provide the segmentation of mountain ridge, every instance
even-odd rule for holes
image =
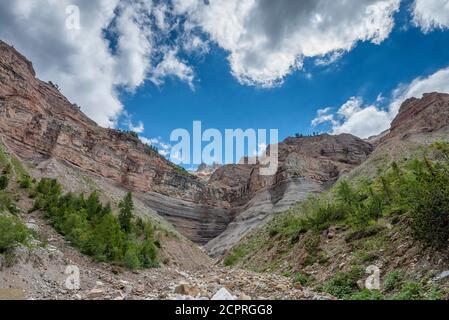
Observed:
[[[58,159],[85,171],[113,181],[133,191],[140,200],[171,223],[184,235],[195,242],[205,244],[223,233],[237,217],[253,216],[256,211],[264,211],[264,215],[270,215],[280,202],[282,211],[303,194],[326,188],[343,172],[349,170],[363,161],[371,151],[370,145],[353,136],[343,135],[338,137],[324,136],[313,138],[288,139],[280,144],[280,168],[274,176],[262,177],[259,173],[260,166],[240,165],[237,173],[232,165],[220,167],[207,182],[178,168],[143,144],[137,137],[112,129],[101,128],[84,114],[77,105],[70,102],[60,93],[56,85],[38,80],[31,62],[4,42],[0,42],[0,132],[5,144],[21,158],[37,165],[52,158]],[[235,186],[228,181],[242,176],[245,171],[245,177]],[[310,151],[313,155],[301,158],[305,154],[300,148]],[[344,150],[347,143],[351,143],[351,150]],[[319,151],[316,143],[324,144]],[[211,251],[218,252],[211,244]]]

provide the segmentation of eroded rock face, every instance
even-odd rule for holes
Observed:
[[[437,141],[448,141],[449,133],[449,94],[439,93],[424,94],[422,98],[412,98],[405,101],[401,106],[398,114],[393,121],[389,130],[376,137],[371,138],[369,142],[373,144],[375,148],[369,159],[350,172],[348,178],[353,178],[361,176],[367,178],[374,177],[390,166],[393,161],[401,162],[421,154],[423,146],[428,146]]]
[[[153,152],[137,138],[115,130],[102,128],[82,113],[76,105],[70,103],[54,86],[36,79],[31,63],[15,50],[4,43],[0,43],[0,136],[3,142],[19,157],[37,164],[50,158],[60,159],[84,170],[112,180],[134,191],[142,194],[145,200],[151,194],[159,195],[149,206],[161,210],[161,214],[182,230],[184,234],[195,241],[204,243],[222,232],[233,217],[224,209],[230,206],[224,200],[223,190],[210,188],[198,178],[180,170],[167,160]]]
[[[383,139],[387,140],[393,136],[401,136],[402,139],[406,135],[410,135],[420,133],[433,132],[449,125],[449,94],[439,93],[429,93],[423,95],[422,99],[413,98],[406,100],[400,107],[399,113],[392,123],[391,125],[390,134]]]
[[[70,103],[55,86],[36,79],[32,64],[14,49],[0,41],[0,137],[5,145],[19,157],[37,164],[52,158],[64,161],[83,170],[111,180],[132,190],[144,203],[164,217],[186,236],[196,242],[204,244],[220,235],[218,246],[210,245],[211,251],[218,253],[225,249],[243,234],[266,219],[272,213],[286,208],[304,198],[311,192],[318,192],[329,186],[342,174],[364,161],[372,150],[371,145],[350,135],[331,136],[327,135],[303,138],[290,138],[279,144],[279,167],[275,176],[260,176],[260,165],[236,165],[220,167],[207,180],[184,172],[162,157],[153,152],[137,138],[115,130],[102,128],[82,113],[77,105]],[[222,233],[229,227],[228,233]],[[235,240],[228,241],[229,237]]]
[[[261,176],[259,173],[260,165],[230,165],[218,169],[211,178],[210,183],[216,185],[226,185],[230,199],[235,206],[237,212],[236,217],[223,233],[208,243],[206,247],[210,254],[216,256],[221,254],[239,242],[241,238],[261,224],[267,221],[272,214],[285,211],[298,202],[305,200],[312,194],[322,192],[332,185],[340,176],[366,160],[373,149],[371,145],[351,135],[344,134],[337,136],[324,135],[312,137],[290,138],[279,144],[279,166],[277,172],[274,176]]]

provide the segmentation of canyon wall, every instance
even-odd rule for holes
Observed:
[[[372,151],[371,144],[350,135],[289,138],[279,144],[279,168],[274,176],[260,176],[260,165],[229,165],[218,168],[208,179],[201,179],[181,169],[153,151],[137,138],[127,133],[101,127],[84,115],[78,106],[68,101],[54,85],[37,79],[31,63],[13,48],[0,41],[0,136],[2,143],[20,158],[37,165],[42,162],[54,158],[93,174],[102,177],[129,189],[144,203],[169,221],[183,234],[197,243],[206,244],[211,252],[217,254],[225,250],[249,230],[263,221],[274,212],[281,211],[312,193],[322,191],[334,183],[341,175],[362,163]]]

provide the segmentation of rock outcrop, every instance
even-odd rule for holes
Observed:
[[[449,94],[439,93],[425,93],[421,99],[413,98],[406,100],[401,106],[398,114],[391,124],[390,134],[385,137],[384,140],[390,139],[394,136],[401,136],[402,139],[407,135],[437,131],[442,128],[449,125]]]
[[[210,188],[201,180],[177,167],[154,152],[137,138],[119,131],[100,127],[81,112],[78,106],[71,103],[60,93],[56,86],[36,79],[32,64],[13,48],[0,41],[0,138],[20,158],[38,164],[51,158],[59,159],[83,170],[111,180],[140,194],[144,202],[169,220],[185,235],[196,242],[204,243],[221,233],[233,218],[225,209],[230,206],[224,199],[224,190]]]
[[[0,41],[0,139],[17,156],[38,166],[54,159],[132,190],[141,202],[168,220],[183,234],[197,243],[204,244],[210,242],[207,246],[212,253],[217,254],[232,246],[240,237],[263,221],[274,212],[282,211],[314,192],[319,192],[331,185],[343,174],[363,162],[373,150],[370,144],[350,135],[289,138],[279,144],[279,168],[274,176],[263,176],[259,175],[260,165],[233,165],[216,168],[208,179],[195,176],[176,166],[156,153],[134,136],[117,130],[102,128],[83,114],[78,106],[69,102],[59,91],[56,85],[37,80],[31,63],[13,48]]]
[[[412,98],[404,101],[399,110],[398,114],[393,121],[389,130],[376,137],[371,138],[369,142],[375,147],[373,152],[368,159],[349,173],[348,178],[356,178],[360,176],[366,178],[375,176],[389,166],[392,161],[402,161],[420,153],[423,146],[427,146],[438,141],[448,141],[449,133],[449,94],[441,93],[427,93],[421,98]]]
[[[215,171],[209,182],[213,185],[225,185],[235,207],[236,217],[223,233],[208,243],[206,247],[210,254],[215,256],[223,253],[237,243],[248,233],[269,219],[272,214],[285,211],[298,202],[306,199],[312,194],[321,192],[333,185],[338,178],[366,160],[373,149],[371,145],[351,135],[345,134],[337,136],[325,135],[311,137],[289,138],[278,145],[279,157],[279,166],[275,176],[261,176],[259,173],[260,165],[233,165],[225,166]]]

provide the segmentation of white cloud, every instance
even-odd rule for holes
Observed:
[[[184,62],[180,60],[177,56],[177,49],[168,49],[164,54],[163,60],[157,65],[152,75],[151,80],[156,84],[161,86],[164,82],[164,78],[171,76],[174,76],[189,84],[192,90],[194,87],[193,81],[194,79],[194,73],[193,69]]]
[[[133,121],[133,116],[129,114],[125,109],[122,113],[122,125],[126,126],[128,130],[132,131],[139,134],[143,133],[145,131],[145,127],[143,122],[142,121],[138,121],[137,124]]]
[[[400,0],[306,0],[302,1],[292,0],[259,0],[216,0],[212,1],[174,0],[175,13],[187,15],[189,25],[199,26],[222,48],[229,52],[229,60],[232,72],[241,83],[268,87],[278,84],[283,78],[294,70],[301,68],[304,57],[322,57],[329,55],[328,59],[337,59],[339,53],[350,50],[359,41],[370,41],[377,44],[382,42],[390,33],[394,24],[393,15],[399,8]]]
[[[135,125],[130,121],[128,124],[129,131],[130,130],[134,132],[139,133],[139,134],[144,132],[144,125],[142,121],[139,121],[137,125]]]
[[[73,101],[79,104],[88,115],[93,116],[95,120],[106,126],[112,124],[112,119],[121,110],[122,106],[115,94],[112,94],[114,84],[113,79],[114,61],[108,51],[108,44],[100,35],[102,29],[110,23],[113,11],[118,1],[90,3],[81,8],[82,30],[69,30],[65,28],[65,11],[70,1],[41,1],[26,0],[22,1],[0,1],[0,37],[12,44],[33,61],[39,76],[46,80],[51,80],[59,84],[63,92]],[[100,104],[109,105],[109,109],[94,107]],[[97,12],[93,20],[92,12]]]
[[[312,126],[315,127],[321,124],[329,122],[334,123],[335,123],[334,116],[335,115],[329,113],[333,109],[329,107],[328,108],[320,109],[318,109],[316,118],[312,120]]]
[[[170,151],[164,150],[158,150],[159,154],[165,157],[169,155],[170,153]]]
[[[154,15],[157,27],[162,31],[164,32],[168,32],[171,28],[171,24],[168,20],[167,17],[168,9],[167,5],[163,4],[159,4],[154,10]]]
[[[189,32],[184,35],[183,40],[182,46],[183,50],[187,52],[188,53],[196,53],[200,55],[204,55],[208,53],[209,53],[210,50],[208,41],[200,37],[199,35],[192,33]]]
[[[318,110],[317,116],[312,122],[313,127],[326,123],[331,123],[331,133],[335,134],[346,133],[350,133],[362,138],[367,138],[371,136],[376,135],[390,128],[391,123],[398,113],[401,105],[406,99],[414,97],[419,99],[425,93],[436,92],[449,93],[449,68],[444,68],[427,77],[419,78],[406,85],[401,85],[393,91],[391,100],[384,109],[379,105],[386,99],[381,95],[378,96],[375,103],[370,105],[364,105],[362,97],[353,97],[340,107],[336,114],[332,114],[330,108],[322,109]]]
[[[34,62],[39,78],[57,83],[68,98],[81,106],[82,110],[102,126],[115,126],[123,110],[117,91],[122,88],[132,92],[147,80],[161,86],[167,77],[176,77],[194,89],[195,72],[182,54],[207,54],[211,40],[227,51],[232,73],[241,83],[267,87],[276,85],[295,69],[301,69],[305,57],[312,57],[319,66],[333,63],[360,41],[368,41],[378,44],[388,37],[394,24],[393,15],[399,8],[400,0],[277,0],[174,0],[170,1],[132,0],[24,0],[16,1],[0,0],[0,37],[13,45]],[[363,135],[380,127],[385,120],[385,112],[391,117],[399,108],[394,103],[385,111],[377,107],[383,101],[378,101],[371,105],[345,105],[338,114],[322,113],[314,121],[314,125],[330,122],[337,132],[348,129]],[[414,21],[426,31],[449,26],[448,0],[416,0],[413,9]],[[399,88],[395,94],[396,99],[430,88],[443,89],[446,71],[426,79],[418,79],[409,85]],[[80,8],[81,30],[66,29],[66,9],[71,4]],[[370,128],[356,125],[369,114],[377,121]],[[130,123],[130,127],[143,132],[144,125]]]
[[[139,136],[139,138],[143,143],[148,145],[151,146],[152,144],[152,143],[151,139],[145,137]]]
[[[345,51],[341,50],[337,50],[330,53],[316,59],[315,61],[315,65],[320,66],[326,66],[334,63],[338,60],[344,55]]]
[[[444,93],[449,93],[449,67],[442,69],[431,75],[427,77],[421,77],[416,79],[407,85],[402,85],[397,88],[393,93],[393,99],[390,105],[389,109],[392,117],[396,116],[403,101],[407,99],[412,97],[419,98],[425,93],[437,92]]]
[[[360,108],[351,113],[346,113],[341,122],[333,124],[332,134],[350,133],[361,138],[366,138],[381,133],[389,128],[391,121],[390,114],[386,111],[382,110],[378,107],[374,105],[364,106],[360,105]],[[344,110],[345,113],[348,110]]]
[[[416,25],[421,27],[424,32],[429,32],[435,29],[444,29],[449,28],[449,0],[415,0],[413,7],[413,20]]]
[[[152,0],[22,0],[18,1],[0,0],[0,38],[13,45],[33,62],[39,78],[57,83],[65,95],[73,102],[78,104],[87,115],[103,126],[116,126],[119,115],[123,112],[123,106],[119,99],[117,89],[122,88],[132,92],[154,73],[158,84],[162,83],[165,76],[177,76],[191,85],[193,78],[193,71],[175,57],[169,49],[166,59],[154,70],[154,66],[158,61],[154,57],[160,55],[161,45],[168,36],[163,34],[158,28],[167,29],[171,21],[166,18],[167,7],[162,5],[154,6]],[[75,5],[80,9],[80,30],[66,28],[67,7]]]
[[[115,62],[117,77],[116,81],[128,89],[133,90],[142,84],[146,78],[151,66],[151,56],[153,53],[153,33],[151,28],[150,15],[152,11],[152,2],[139,0],[134,2],[122,1],[117,8],[118,11],[113,29],[117,37],[117,54],[115,58]]]
[[[142,142],[150,146],[155,146],[158,150],[159,154],[165,157],[169,155],[171,150],[172,146],[164,142],[162,138],[161,137],[153,138],[139,137]]]
[[[391,121],[389,113],[381,109],[374,105],[364,106],[362,97],[352,97],[338,109],[336,114],[330,113],[332,108],[327,108],[318,110],[316,118],[312,122],[312,126],[315,127],[321,124],[327,123],[331,123],[331,133],[333,134],[350,133],[362,138],[366,138],[379,133],[387,129]]]
[[[342,116],[347,119],[351,117],[355,114],[361,111],[361,109],[363,102],[362,98],[358,97],[353,97],[350,99],[344,104],[341,107],[338,111],[338,113]]]

